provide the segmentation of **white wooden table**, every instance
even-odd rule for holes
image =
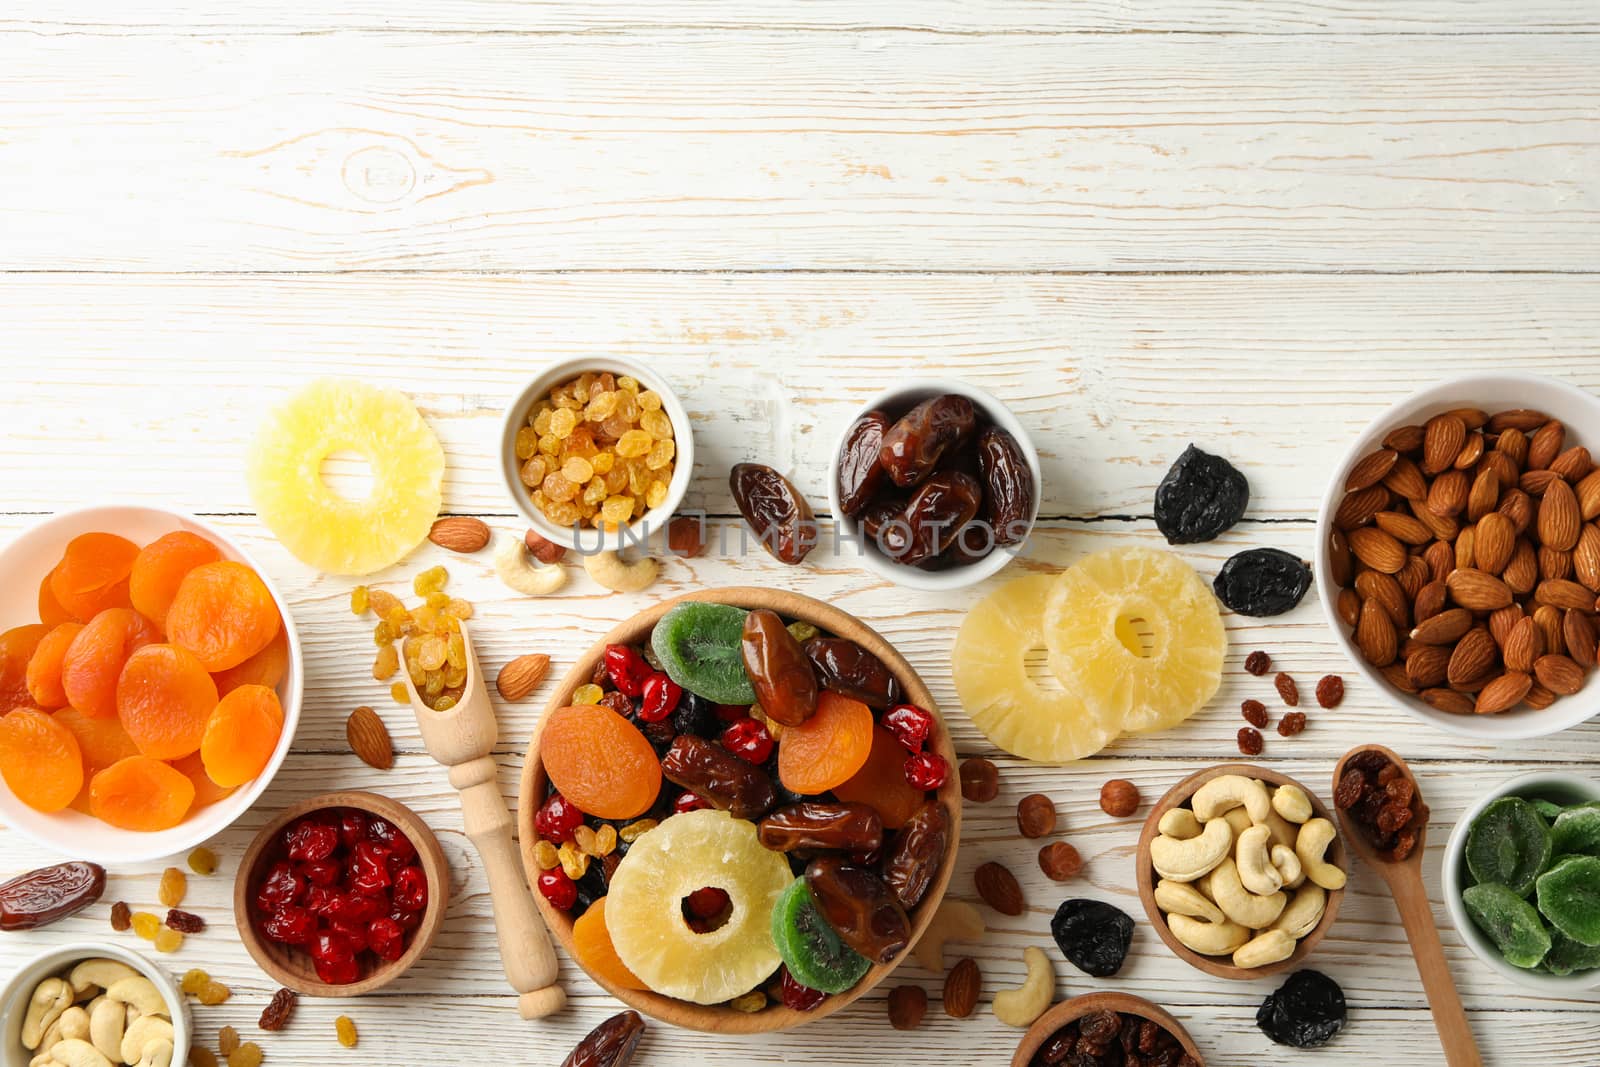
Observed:
[[[217,842],[223,872],[194,884],[190,902],[214,925],[170,963],[206,968],[237,991],[229,1005],[196,1013],[202,1043],[228,1022],[250,1032],[270,989],[228,931],[232,866],[252,832],[285,803],[339,784],[394,794],[431,820],[454,863],[454,897],[437,947],[404,981],[358,1003],[304,1002],[290,1031],[264,1037],[269,1063],[552,1063],[617,1005],[564,962],[574,1008],[550,1024],[520,1023],[498,967],[484,879],[463,838],[453,792],[369,672],[368,630],[346,611],[351,581],[310,573],[256,523],[240,472],[262,408],[314,374],[352,374],[414,395],[448,450],[446,510],[518,530],[493,465],[501,404],[547,359],[625,353],[650,361],[681,390],[694,419],[699,461],[689,503],[728,519],[727,466],[748,457],[784,468],[819,503],[831,438],[856,403],[904,374],[950,374],[982,383],[1015,407],[1046,459],[1043,518],[1016,572],[1057,568],[1110,543],[1160,543],[1149,515],[1154,484],[1189,440],[1237,460],[1255,490],[1248,521],[1184,555],[1206,576],[1238,548],[1266,543],[1309,554],[1314,504],[1343,445],[1392,398],[1449,373],[1508,365],[1546,371],[1600,390],[1600,8],[1571,0],[1248,0],[1044,1],[445,0],[438,2],[11,0],[0,9],[0,537],[60,508],[119,497],[213,516],[257,554],[290,597],[308,652],[305,716],[291,757],[259,806]],[[1530,767],[1591,762],[1598,728],[1494,748],[1418,726],[1353,675],[1310,600],[1280,621],[1229,618],[1227,678],[1212,707],[1181,728],[1061,769],[1004,760],[1001,799],[968,809],[956,892],[983,859],[1005,859],[1022,877],[1031,908],[979,945],[985,1007],[965,1022],[931,1014],[910,1039],[886,1027],[883,989],[828,1022],[756,1042],[651,1029],[640,1065],[1004,1063],[1018,1036],[988,1014],[989,995],[1020,980],[1022,947],[1048,943],[1048,917],[1064,895],[1104,897],[1141,918],[1129,963],[1116,980],[1092,981],[1060,963],[1062,996],[1111,987],[1151,996],[1183,1018],[1215,1064],[1443,1062],[1401,929],[1377,878],[1358,868],[1340,920],[1313,960],[1348,992],[1351,1024],[1331,1048],[1297,1055],[1273,1048],[1252,1023],[1269,982],[1218,984],[1175,960],[1143,922],[1131,883],[1137,821],[1110,821],[1095,804],[1101,781],[1127,775],[1152,799],[1198,764],[1233,757],[1238,701],[1265,690],[1240,664],[1258,646],[1303,681],[1345,672],[1348,699],[1293,742],[1268,737],[1273,764],[1324,789],[1335,757],[1357,741],[1386,740],[1418,767],[1437,822],[1426,869],[1450,961],[1489,1063],[1593,1065],[1600,1018],[1593,997],[1557,1000],[1520,991],[1471,958],[1449,926],[1438,891],[1439,847],[1462,808],[1490,784]],[[489,667],[539,649],[561,664],[649,600],[708,584],[780,583],[855,611],[897,643],[935,690],[964,754],[994,754],[955,705],[947,652],[962,613],[985,589],[941,597],[892,588],[847,561],[785,569],[762,557],[674,562],[647,595],[606,595],[581,575],[548,601],[514,600],[481,562],[426,548],[378,580],[393,589],[437,561],[481,608],[477,634]],[[1015,831],[1014,801],[1037,789],[1053,796],[1088,868],[1075,886],[1047,884]],[[402,750],[393,772],[372,772],[346,751],[343,721],[362,702],[381,709]],[[0,937],[0,973],[52,942],[109,935],[103,906],[45,932]],[[502,709],[501,780],[509,798],[543,695]],[[158,864],[114,870],[106,899],[153,905]],[[50,854],[0,832],[5,875],[50,861]],[[362,1027],[359,1052],[336,1047],[331,1019],[345,1012]],[[937,994],[941,980],[910,963],[897,976]]]

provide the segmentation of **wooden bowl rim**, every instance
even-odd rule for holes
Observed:
[[[292,804],[267,823],[253,838],[236,870],[233,905],[238,934],[248,952],[271,980],[302,995],[331,998],[357,997],[381,988],[404,974],[430,947],[443,923],[450,883],[448,861],[435,835],[422,818],[403,803],[376,793],[358,790],[329,792]],[[429,899],[422,920],[404,954],[397,960],[382,963],[357,982],[332,986],[306,977],[284,966],[277,957],[280,950],[268,944],[253,924],[249,896],[256,869],[279,832],[296,819],[320,810],[343,807],[354,808],[394,823],[415,846],[428,883]]]
[[[899,652],[876,631],[840,608],[787,590],[734,586],[697,591],[658,603],[621,622],[583,654],[558,684],[530,741],[520,783],[517,816],[519,847],[530,885],[540,872],[533,858],[533,842],[538,838],[532,820],[545,784],[538,739],[551,710],[567,705],[573,689],[587,683],[607,644],[635,642],[676,604],[694,601],[728,604],[747,609],[767,608],[789,618],[811,622],[830,633],[853,640],[878,656],[901,683],[905,699],[930,711],[942,728],[944,721],[925,683]],[[952,879],[959,846],[962,813],[957,760],[948,728],[937,729],[930,747],[949,761],[951,776],[936,794],[950,812],[950,845],[938,875],[912,916],[912,932],[906,949],[888,964],[875,964],[857,985],[845,993],[828,996],[817,1009],[801,1013],[778,1003],[756,1013],[743,1013],[724,1006],[700,1005],[644,990],[625,989],[589,972],[573,953],[572,918],[554,908],[536,891],[534,898],[555,940],[592,981],[629,1007],[666,1024],[712,1033],[751,1034],[779,1031],[821,1019],[848,1006],[882,981],[907,957],[932,918]]]
[[[1205,1059],[1185,1027],[1164,1008],[1142,997],[1122,992],[1095,992],[1072,997],[1051,1007],[1030,1026],[1023,1036],[1011,1061],[1012,1067],[1026,1067],[1033,1056],[1050,1036],[1069,1022],[1095,1011],[1110,1010],[1134,1015],[1157,1023],[1174,1035],[1187,1053],[1205,1067]]]
[[[1139,896],[1151,925],[1173,953],[1194,967],[1212,976],[1230,980],[1251,980],[1272,976],[1299,966],[1321,941],[1335,920],[1346,888],[1329,891],[1323,916],[1316,927],[1298,942],[1294,953],[1286,959],[1256,968],[1240,968],[1224,961],[1228,957],[1208,957],[1195,952],[1180,942],[1171,931],[1154,899],[1154,870],[1149,856],[1150,843],[1159,832],[1158,823],[1166,812],[1182,805],[1206,782],[1226,774],[1238,774],[1260,779],[1274,785],[1295,785],[1305,792],[1313,807],[1314,816],[1328,819],[1335,829],[1335,837],[1329,849],[1331,860],[1349,875],[1351,864],[1343,839],[1343,828],[1315,792],[1289,775],[1253,764],[1227,763],[1195,772],[1172,787],[1152,809],[1144,824],[1138,844],[1136,866]]]

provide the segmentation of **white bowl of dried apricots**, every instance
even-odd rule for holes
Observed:
[[[303,682],[300,644],[286,604],[258,564],[233,540],[200,519],[163,509],[132,505],[91,507],[54,516],[28,530],[0,551],[0,581],[20,593],[0,605],[0,820],[40,845],[101,863],[145,861],[183,852],[219,833],[250,807],[270,782],[289,750],[300,716]]]

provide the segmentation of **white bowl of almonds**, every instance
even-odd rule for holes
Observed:
[[[1488,373],[1455,378],[1423,390],[1391,407],[1358,438],[1335,471],[1319,512],[1315,575],[1325,613],[1357,669],[1380,691],[1414,715],[1454,734],[1500,740],[1547,736],[1587,720],[1600,711],[1600,687],[1591,682],[1600,623],[1600,475],[1585,445],[1600,442],[1600,398],[1560,381],[1530,374]]]

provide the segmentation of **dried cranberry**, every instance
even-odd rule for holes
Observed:
[[[340,898],[340,893],[335,887],[313,886],[307,891],[305,899],[305,907],[314,914],[323,915],[327,914]]]
[[[686,900],[687,908],[694,917],[702,919],[711,919],[721,914],[730,905],[730,897],[724,890],[714,887],[704,887],[690,894]]]
[[[405,950],[405,932],[399,923],[393,919],[385,917],[373,920],[367,930],[368,946],[378,957],[387,961],[398,960]]]
[[[342,934],[331,931],[320,931],[311,938],[310,950],[318,977],[324,982],[330,984],[347,984],[356,980],[359,975],[359,966],[355,959],[355,952],[348,939]]]
[[[332,920],[328,925],[328,929],[345,937],[350,944],[351,950],[358,954],[368,948],[368,929],[367,924],[345,920]]]
[[[338,830],[340,843],[345,847],[350,847],[367,835],[367,816],[358,809],[344,809],[340,812]]]
[[[284,835],[289,859],[304,862],[313,862],[327,859],[339,844],[338,831],[325,823],[306,819],[293,824]]]
[[[826,999],[826,994],[822,991],[810,988],[797,981],[785,966],[782,971],[782,976],[780,985],[782,1003],[792,1010],[806,1012],[813,1010]]]
[[[381,818],[375,818],[368,825],[367,836],[371,840],[387,846],[403,865],[412,862],[417,854],[415,846],[393,823]]]
[[[388,910],[390,904],[377,897],[364,895],[356,892],[336,894],[320,912],[331,922],[366,923]]]
[[[753,718],[748,717],[727,726],[722,735],[721,741],[724,748],[753,764],[763,764],[772,753],[774,742],[765,725]]]
[[[339,864],[331,859],[301,865],[296,871],[312,885],[317,886],[332,886],[339,880],[341,869]]]
[[[556,843],[572,842],[574,830],[584,822],[584,813],[559,793],[552,793],[535,815],[535,827],[541,837]]]
[[[408,933],[420,928],[423,915],[421,911],[403,911],[399,909],[392,909],[387,917],[397,923],[403,931]]]
[[[392,895],[393,905],[401,911],[420,912],[426,908],[428,899],[428,885],[424,871],[419,866],[409,866],[404,868],[396,875]]]
[[[910,752],[919,753],[932,733],[934,722],[930,712],[910,704],[899,704],[888,710],[881,719],[881,724]]]
[[[277,861],[271,866],[257,891],[255,901],[258,911],[273,912],[298,901],[304,892],[305,884],[287,861]]]
[[[638,651],[631,646],[608,645],[604,654],[604,668],[614,687],[628,697],[635,698],[641,695],[647,678],[654,673]]]
[[[570,877],[560,868],[556,867],[540,873],[537,879],[537,886],[541,893],[552,906],[561,911],[567,911],[573,907],[577,899],[577,887]]]
[[[389,887],[393,882],[386,862],[391,852],[388,846],[372,841],[362,841],[354,847],[350,864],[351,886],[358,893],[369,895]]]
[[[316,922],[315,916],[307,909],[294,905],[290,905],[270,914],[261,925],[262,932],[269,940],[285,944],[305,944],[310,940],[315,930]]]
[[[692,792],[686,791],[678,796],[674,802],[673,807],[674,812],[679,814],[691,811],[710,808],[712,804]]]
[[[908,757],[904,764],[904,771],[907,782],[915,788],[922,790],[934,790],[943,786],[949,775],[949,767],[947,762],[942,756],[932,752],[921,752]]]
[[[637,714],[642,721],[649,723],[660,722],[668,718],[677,707],[682,695],[682,689],[663,673],[653,673],[643,683],[642,702]]]

